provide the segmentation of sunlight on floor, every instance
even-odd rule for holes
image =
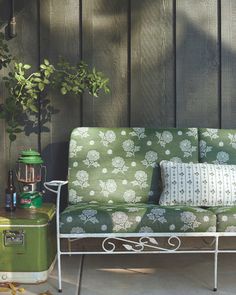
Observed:
[[[98,271],[105,272],[115,273],[126,274],[139,274],[152,274],[156,272],[156,269],[152,268],[100,268],[102,269],[97,269]]]

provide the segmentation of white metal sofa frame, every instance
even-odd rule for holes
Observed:
[[[236,237],[236,233],[232,232],[208,232],[186,233],[144,233],[108,233],[104,234],[98,233],[90,234],[60,234],[60,206],[61,188],[69,182],[67,181],[62,181],[54,180],[49,182],[44,183],[45,188],[52,192],[57,194],[56,209],[56,219],[57,241],[58,278],[58,292],[62,292],[61,256],[62,255],[73,255],[78,254],[82,255],[87,254],[158,254],[178,253],[176,254],[187,253],[210,253],[214,254],[214,284],[213,291],[217,291],[218,279],[218,253],[236,253],[236,249],[234,250],[219,249],[219,237]],[[103,238],[102,246],[102,250],[97,252],[95,251],[61,251],[60,239],[82,239],[85,238]],[[191,238],[193,237],[211,237],[213,240],[212,244],[215,248],[204,250],[206,249],[198,250],[179,250],[181,246],[181,238]],[[157,238],[168,238],[167,242],[170,249],[158,246]],[[120,241],[129,244],[122,244],[125,250],[121,251],[116,249],[115,241]],[[130,240],[128,238],[138,238],[138,241]]]

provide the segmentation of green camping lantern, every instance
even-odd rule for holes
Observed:
[[[39,153],[35,151],[30,149],[31,150],[26,150],[21,152],[18,160],[17,178],[20,183],[22,187],[22,191],[19,198],[19,206],[22,208],[38,208],[42,206],[42,193],[37,191],[37,183],[41,182],[42,176],[42,169],[47,167],[43,166],[42,167],[43,161]]]

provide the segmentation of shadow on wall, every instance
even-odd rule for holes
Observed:
[[[56,180],[65,180],[67,179],[68,169],[68,163],[69,143],[67,142],[59,142],[57,143],[53,143],[48,145],[42,152],[42,157],[44,161],[44,163],[47,168],[47,181]],[[43,201],[54,202],[56,201],[56,195],[47,191],[45,196]],[[66,197],[61,199],[62,204],[62,207],[65,207],[67,203],[67,199]],[[67,196],[67,191],[65,186],[62,191],[62,196]]]
[[[9,0],[0,0],[0,8],[1,6],[0,13],[0,29],[2,29],[2,27],[6,25],[6,22],[7,24],[10,18],[10,9]]]
[[[173,40],[166,40],[165,25],[171,32],[167,35],[173,38],[174,25],[168,27],[168,21],[172,20],[172,11],[157,11],[155,16],[155,9],[162,5],[162,1],[144,1],[132,2],[132,15],[137,14],[141,17],[133,17],[131,25],[131,38],[139,37],[139,53],[143,58],[135,58],[131,65],[131,74],[137,73],[139,74],[131,76],[131,82],[139,87],[138,96],[132,98],[131,109],[135,109],[135,122],[131,121],[132,126],[136,125],[147,127],[165,127],[165,118],[170,116],[174,117],[177,111],[177,126],[182,127],[220,127],[220,109],[224,102],[225,96],[222,97],[222,104],[219,89],[219,53],[216,24],[211,23],[215,28],[215,32],[211,35],[207,33],[207,27],[202,30],[199,24],[207,25],[204,15],[201,20],[196,23],[183,12],[178,11],[176,52],[177,64],[177,69],[175,73],[175,56]],[[104,128],[120,124],[115,114],[122,110],[118,108],[114,111],[116,101],[120,99],[119,90],[116,86],[120,73],[116,71],[115,64],[103,60],[103,53],[99,60],[102,71],[111,73],[111,79],[112,92],[111,97],[102,97],[102,104],[98,103],[99,112],[90,110],[87,115],[92,117],[86,120],[89,126],[101,126],[103,121]],[[108,27],[110,23],[108,22],[101,25],[93,26],[93,36],[99,36],[114,48],[120,48],[119,43],[126,44],[127,34],[127,23],[118,24],[118,33]],[[127,13],[117,1],[107,6],[107,1],[102,0],[96,8],[96,15],[100,17],[113,17],[119,21],[118,15]],[[221,50],[230,62],[228,72],[234,72],[236,67],[236,54],[228,45],[222,44]],[[152,27],[143,29],[143,23],[150,14],[154,21],[161,16],[163,26],[155,31]],[[53,166],[58,167],[57,161],[63,156],[67,158],[67,154],[64,154],[65,150],[57,144],[56,152],[58,159],[53,156],[49,158]],[[87,57],[100,56],[99,47],[95,43],[88,49]],[[54,178],[65,179],[66,174],[52,168],[49,175]],[[109,61],[120,61],[116,58],[122,53],[113,50],[109,52]],[[177,79],[177,95],[175,96],[174,83],[175,75]],[[158,37],[163,39],[158,43],[160,47],[155,46],[155,41]],[[230,122],[232,127],[236,127],[236,118]],[[231,81],[229,88],[233,91],[235,82]],[[79,126],[80,122],[74,122],[74,127]],[[148,36],[153,43],[147,43]],[[60,165],[64,172],[68,169]],[[67,129],[68,139],[71,130]],[[57,48],[55,52],[59,52],[61,48]],[[106,113],[106,120],[102,118]],[[53,143],[51,149],[54,153]],[[64,103],[68,106],[66,99]],[[93,62],[87,60],[89,64]],[[139,107],[135,108],[138,103]]]

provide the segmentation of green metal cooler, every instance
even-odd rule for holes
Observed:
[[[55,205],[50,203],[44,203],[41,208],[33,209],[18,209],[12,213],[7,212],[3,209],[0,209],[0,282],[38,283],[47,280],[48,276],[54,265],[56,254],[56,237],[55,214]]]

